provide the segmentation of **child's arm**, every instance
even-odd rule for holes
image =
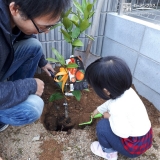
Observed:
[[[100,112],[96,109],[91,113],[92,118],[97,114]]]
[[[109,112],[108,108],[109,102],[111,100],[109,100],[107,101],[98,107],[97,108],[98,112],[102,114],[104,114],[106,112],[110,113]]]
[[[109,119],[110,115],[108,112],[104,112],[103,115],[104,118]]]
[[[106,114],[110,114],[108,112],[108,101],[104,103],[98,107],[96,107],[98,108],[94,110],[91,114],[92,118],[93,117],[97,114],[100,113],[104,115],[104,113],[107,113],[105,114],[106,116],[103,117],[105,118],[109,118],[109,116],[111,116]]]

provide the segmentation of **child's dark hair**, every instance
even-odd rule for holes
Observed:
[[[15,2],[15,7],[16,5],[21,13],[21,16],[25,17],[26,19],[30,18],[34,19],[34,18],[46,15],[50,15],[52,19],[53,18],[56,18],[61,15],[61,13],[65,11],[68,7],[70,3],[70,0],[5,0],[8,5],[12,2]]]
[[[121,59],[117,57],[113,56],[107,56],[109,57],[104,57],[99,59],[92,63],[88,66],[85,73],[85,77],[88,82],[93,88],[98,95],[103,99],[107,100],[110,99],[114,99],[118,97],[123,94],[126,90],[130,88],[132,84],[132,77],[131,72],[127,64]],[[110,92],[110,96],[107,96],[107,94],[105,94],[104,89],[106,89]]]

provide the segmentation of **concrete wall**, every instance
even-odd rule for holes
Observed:
[[[118,16],[117,13],[107,13],[107,21],[105,29],[105,33],[103,45],[102,50],[102,56],[114,55],[124,59],[129,66],[131,70],[133,77],[133,83],[138,93],[153,103],[156,108],[160,111],[160,27],[150,23],[130,17],[124,15],[122,16]]]

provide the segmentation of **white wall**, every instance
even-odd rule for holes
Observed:
[[[157,109],[160,110],[160,26],[156,25],[137,19],[125,15],[121,16],[117,15],[117,13],[107,13],[107,20],[103,45],[102,50],[102,56],[114,55],[124,59],[129,66],[131,70],[133,77],[133,83],[135,87],[139,94],[146,98],[151,102],[152,102]]]

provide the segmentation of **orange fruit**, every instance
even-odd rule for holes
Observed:
[[[76,68],[72,68],[71,73],[72,75],[76,75],[75,74],[77,70]]]
[[[76,78],[79,82],[80,81],[84,79],[84,70],[78,70],[76,73]]]
[[[76,68],[68,68],[68,69],[70,72],[70,74],[75,75],[75,74],[77,70]]]

